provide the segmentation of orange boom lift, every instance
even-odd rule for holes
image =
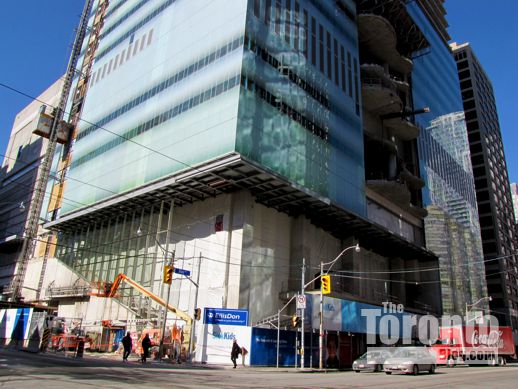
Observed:
[[[99,293],[91,293],[92,296],[111,298],[116,297],[117,290],[122,282],[124,282],[132,287],[136,290],[159,304],[186,322],[186,323],[183,329],[184,339],[182,346],[185,350],[189,350],[190,334],[192,326],[193,318],[186,313],[172,306],[158,296],[145,289],[144,287],[121,272],[115,279],[113,283],[99,283]]]

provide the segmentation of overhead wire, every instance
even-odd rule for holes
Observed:
[[[200,256],[180,257],[175,259],[178,261],[187,261],[197,259],[201,259],[222,264],[228,264],[231,266],[253,268],[271,269],[272,270],[284,267],[286,268],[293,267],[299,268],[299,265],[293,266],[265,265],[254,264],[239,262],[228,262],[223,260],[219,260],[205,255]],[[332,277],[382,282],[386,282],[408,284],[412,285],[429,284],[434,284],[441,283],[441,280],[423,281],[415,281],[367,277],[333,273]],[[137,259],[150,257],[154,258],[156,253],[142,253],[144,254],[126,255],[122,255],[119,257],[93,262],[89,262],[86,264],[78,267],[82,267],[101,263],[105,264],[113,261],[117,261],[121,259],[135,258]],[[506,271],[502,271],[486,274],[486,276],[491,276],[506,273]],[[52,243],[53,246],[71,248],[68,246],[57,243]],[[114,255],[113,253],[105,252],[98,252],[98,254],[105,255]],[[35,238],[36,241],[47,243],[47,241]],[[201,270],[205,268],[200,268],[201,274],[210,274]],[[77,251],[84,250],[89,250],[86,248],[78,248]],[[241,273],[235,273],[232,275],[236,276]],[[146,266],[146,264],[140,264],[139,266]],[[299,280],[296,276],[293,280]],[[134,268],[138,265],[134,263]],[[164,263],[166,258],[164,257]]]
[[[161,156],[183,165],[198,172],[201,172],[197,168],[181,160],[174,158],[155,149],[140,143],[110,130],[102,126],[80,117],[79,120],[84,122],[94,127],[105,131],[115,136],[142,147],[147,150],[155,153]],[[312,159],[306,155],[304,155],[305,158],[309,158],[313,163],[318,165],[324,169],[330,174],[349,182],[348,178],[344,176],[340,176],[338,172],[332,171],[330,167],[316,160]],[[23,95],[30,99],[46,103],[36,98],[38,97],[31,96],[18,89],[0,82],[0,85],[12,91]],[[191,137],[210,129],[210,127],[190,136]],[[184,141],[186,139],[182,139],[170,145],[170,146]],[[255,127],[254,123],[250,120],[249,126]],[[132,161],[128,163],[133,163],[136,161]],[[102,190],[107,190],[103,188],[99,188]],[[302,156],[301,152],[297,152]],[[298,150],[292,149],[296,152]],[[219,126],[222,123],[218,123]],[[234,119],[232,118],[227,120]]]
[[[334,271],[334,273],[361,274],[413,274],[417,273],[442,270],[439,266],[432,268],[410,270],[406,269],[385,271],[364,271],[338,270]],[[474,264],[495,261],[513,256],[514,254],[511,255],[488,259],[486,260],[476,261],[469,263],[457,265],[458,266],[471,266]],[[177,230],[172,229],[172,233],[178,235],[185,236],[183,237],[204,241],[204,240]],[[92,253],[102,255],[113,255],[113,253],[101,252],[91,249],[83,248],[80,250],[84,251],[87,250]],[[191,219],[197,222],[201,222],[209,225],[211,224],[202,220],[193,218],[189,215],[176,212],[177,214]],[[109,243],[99,244],[94,247],[98,248],[114,244],[111,242]],[[227,247],[223,243],[206,241],[208,243],[213,244],[217,244],[223,247]],[[127,239],[117,242],[128,242],[132,239],[136,239],[136,237],[128,237]],[[156,227],[141,221],[139,225],[143,226]],[[260,255],[264,257],[264,253],[249,251],[249,253]],[[21,183],[16,183],[20,185],[29,187],[31,186]],[[301,267],[298,265],[290,265],[286,267]],[[135,257],[139,257],[143,254],[135,255]],[[69,247],[67,246],[61,245],[60,247]],[[243,249],[240,247],[233,247],[239,249]],[[314,267],[312,269],[318,269],[320,268]],[[119,260],[116,258],[112,260]]]
[[[405,269],[407,270],[398,270],[376,271],[362,271],[342,270],[338,270],[332,272],[336,273],[361,274],[402,274],[420,272],[429,272],[441,270],[443,269],[439,267],[433,267],[435,268],[430,268],[411,270]],[[458,264],[454,266],[456,267],[473,266],[474,264],[491,262],[515,256],[516,254],[507,255],[493,258],[474,261],[468,263]]]
[[[191,165],[170,156],[161,152],[132,140],[107,129],[102,126],[99,126],[83,118],[78,119],[97,128],[101,129],[117,137],[122,138],[142,147],[151,152],[156,153],[161,156],[195,170],[198,171],[198,169]],[[351,274],[385,274],[408,273],[414,273],[424,271],[436,271],[440,268],[433,268],[429,269],[403,270],[390,271],[372,272],[365,273],[367,272],[343,271]],[[104,191],[109,192],[122,197],[127,197],[124,195],[93,184],[82,181],[72,177],[67,177],[67,179],[74,180],[82,184],[91,186]],[[15,88],[0,82],[0,85],[15,92],[23,95],[33,100],[39,101],[46,104],[48,104]],[[91,208],[95,209],[95,206],[91,204],[83,204],[75,200],[66,199],[69,201],[74,201],[75,203],[84,205]],[[337,173],[332,171],[329,167],[322,165],[322,167],[326,168],[328,172],[339,177],[340,177]],[[320,164],[317,160],[312,162]],[[175,143],[178,143],[185,140],[183,139]],[[182,235],[189,237],[186,233]],[[205,129],[199,133],[206,131],[208,130]],[[193,239],[197,237],[189,236]],[[189,215],[184,215],[182,216],[189,217]],[[197,219],[191,218],[193,220]]]
[[[439,266],[433,268],[419,269],[410,270],[406,269],[385,271],[363,271],[341,270],[337,270],[332,273],[363,274],[413,274],[417,273],[442,270]],[[476,261],[469,263],[457,265],[458,266],[471,266],[474,264],[495,261],[513,256],[514,254],[511,255],[488,259],[486,260]],[[183,237],[204,241],[204,240],[177,230],[172,229],[172,233],[178,235],[185,236]],[[113,255],[113,253],[98,251],[86,248],[80,248],[83,252],[87,250],[91,253],[102,255]],[[202,220],[193,218],[188,215],[175,212],[180,215],[189,218],[194,221],[209,224],[209,223]],[[113,244],[111,241],[110,243],[99,244],[94,247],[99,248]],[[128,237],[127,239],[118,241],[119,243],[124,241],[128,242],[132,239],[136,239],[138,237]],[[223,247],[227,247],[225,244],[217,242],[211,242],[207,241],[207,243],[214,244],[218,244]],[[140,221],[140,226],[156,227]],[[258,254],[264,257],[264,253],[260,252],[249,252],[253,254]],[[30,187],[29,185],[21,183],[15,183],[22,186]],[[289,265],[285,267],[301,267],[298,265]],[[133,257],[139,257],[146,254],[140,254]],[[59,245],[59,247],[70,247],[63,245]],[[314,267],[312,269],[318,269],[320,268]],[[236,248],[241,249],[241,247],[233,247]],[[120,258],[116,258],[112,260],[117,260]],[[263,268],[267,266],[259,266]],[[92,263],[98,263],[97,261]]]
[[[195,218],[188,214],[179,212],[177,207],[175,207],[175,211],[173,211],[173,215],[178,215],[185,218],[192,220],[198,223],[202,223],[209,226],[213,225],[204,219],[199,219]],[[100,210],[103,209],[95,204],[91,205],[68,199],[66,196],[62,196],[62,198],[66,203],[71,201],[80,205],[86,206],[94,210]],[[152,225],[141,220],[139,221],[141,227],[147,227],[156,228],[157,226]],[[13,184],[21,186],[25,186],[26,188],[34,190],[34,188],[28,184],[13,182]],[[184,236],[194,239],[200,239],[195,236],[184,233],[180,233]],[[57,198],[57,195],[45,191],[46,194],[50,196],[50,198]],[[224,247],[226,247],[225,243],[215,242],[211,242],[211,244],[215,244]],[[259,238],[254,238],[255,240],[263,242],[269,242],[265,239]],[[253,254],[263,254],[258,252],[252,251],[248,251]],[[239,246],[235,246],[231,249],[241,249]],[[104,190],[117,194],[116,192],[111,191],[105,188]],[[288,248],[288,245],[281,245],[281,247]],[[119,196],[130,198],[123,194],[122,194]],[[91,185],[85,182],[84,185]],[[278,259],[287,259],[282,257]],[[173,232],[179,233],[178,230]],[[4,157],[9,158],[5,154]],[[69,179],[77,180],[73,178]]]
[[[114,261],[118,261],[122,259],[135,258],[151,258],[166,259],[166,255],[162,258],[158,256],[158,252],[136,254],[132,255],[115,253],[111,252],[97,251],[87,247],[77,248],[63,244],[55,243],[51,243],[57,247],[60,247],[72,249],[72,252],[87,252],[104,256],[108,255],[114,257],[109,259],[101,259],[97,261],[89,262],[85,265],[93,265],[101,263],[108,263]],[[238,262],[219,260],[202,254],[202,258],[216,263],[227,264],[234,266],[252,268],[274,269],[285,268],[300,268],[300,264],[294,265],[273,265],[253,264],[240,261],[241,257],[231,257],[230,259],[238,260]],[[371,280],[378,281],[403,282],[413,284],[435,283],[441,281],[413,281],[389,279],[382,279],[350,275],[341,273],[348,273],[348,271],[339,270],[332,272],[332,276],[347,278]],[[433,269],[417,269],[413,271],[403,271],[402,274],[413,273],[418,273],[422,271],[441,270],[438,268]],[[513,255],[511,255],[479,261],[481,263],[494,261],[506,258]],[[187,257],[179,257],[175,260],[191,260],[199,257],[194,255]],[[118,241],[118,243],[140,238],[143,236],[125,239],[124,241]],[[362,274],[381,274],[378,272],[362,272]],[[486,276],[501,274],[501,272],[487,274]],[[47,241],[39,239],[34,240],[46,243]],[[114,243],[106,243],[107,246]],[[71,253],[67,252],[65,255]],[[101,247],[102,245],[95,247]],[[393,272],[388,274],[394,274]]]

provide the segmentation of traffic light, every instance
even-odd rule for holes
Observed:
[[[299,325],[300,321],[300,317],[296,316],[298,315],[293,315],[291,319],[292,319],[292,326],[293,328],[297,328]]]
[[[331,280],[330,275],[322,275],[321,278],[321,282],[322,294],[330,294],[331,292]]]
[[[194,319],[196,320],[200,320],[201,316],[201,310],[200,308],[196,308],[194,311]]]
[[[166,265],[165,267],[164,265],[164,270],[163,283],[167,284],[171,284],[173,279],[173,273],[174,267],[171,265]]]

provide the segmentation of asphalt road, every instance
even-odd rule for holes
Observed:
[[[176,365],[153,363],[142,365],[136,362],[125,363],[106,357],[87,357],[79,359],[52,354],[32,354],[24,352],[0,349],[0,388],[29,388],[33,389],[60,388],[130,388],[134,387],[173,388],[395,388],[516,388],[518,384],[518,365],[511,365],[504,367],[458,367],[451,369],[441,368],[434,375],[422,374],[418,376],[388,375],[380,373],[328,372],[302,372],[296,369],[254,368],[240,366],[235,370],[228,367]]]

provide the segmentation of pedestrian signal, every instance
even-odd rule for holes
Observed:
[[[322,275],[321,278],[321,286],[322,294],[330,294],[331,292],[331,280],[330,275]]]
[[[196,320],[200,320],[201,316],[201,310],[200,308],[196,308],[194,311],[194,319]]]
[[[164,273],[163,282],[166,284],[171,284],[173,279],[173,275],[174,267],[172,266],[167,265],[165,266],[164,267]]]

